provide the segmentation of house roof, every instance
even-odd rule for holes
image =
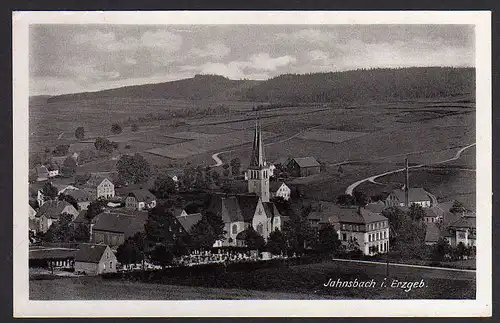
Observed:
[[[299,157],[297,158],[293,158],[293,159],[299,166],[300,167],[311,167],[320,166],[319,162],[313,157]]]
[[[448,228],[476,228],[476,216],[474,215],[463,215],[465,216],[460,216],[459,218],[448,225]]]
[[[46,166],[38,166],[37,165],[36,170],[38,176],[43,175],[48,175],[48,170]]]
[[[78,250],[74,249],[60,248],[52,248],[48,249],[45,248],[41,249],[29,249],[29,260],[42,259],[69,259],[74,258]]]
[[[96,221],[93,227],[93,231],[103,231],[108,232],[123,233],[126,238],[133,235],[138,232],[140,232],[144,229],[144,225],[147,219],[147,213],[143,212],[139,212],[135,215],[133,215],[104,211],[106,212],[101,213],[96,216]]]
[[[134,190],[127,195],[130,196],[134,196],[137,201],[140,202],[146,202],[155,201],[156,199],[156,197],[148,190],[144,189],[140,189],[138,190]]]
[[[431,200],[430,193],[425,191],[423,188],[410,188],[408,193],[409,199],[409,203],[422,201],[426,201]],[[402,189],[396,189],[392,191],[392,192],[400,202],[404,202],[405,200],[405,191]]]
[[[427,223],[426,227],[425,242],[431,243],[433,242],[437,242],[442,235],[442,233],[440,229],[437,225],[436,223],[430,222],[432,223]]]
[[[387,218],[377,213],[372,212],[367,209],[362,207],[358,208],[352,208],[348,207],[348,208],[339,207],[337,211],[338,221],[343,222],[361,224],[367,224],[375,222],[387,220]],[[333,211],[333,209],[330,210]]]
[[[284,182],[278,181],[270,181],[269,183],[269,187],[272,192],[273,192],[277,191],[284,183],[286,187],[286,184]]]
[[[69,189],[64,192],[64,194],[68,195],[73,197],[77,202],[90,201],[92,200],[92,195],[86,191],[78,189]]]
[[[69,158],[66,156],[55,156],[51,158],[52,163],[56,164],[59,167],[61,167],[63,164],[66,158]]]
[[[111,183],[111,177],[109,174],[93,173],[92,173],[89,179],[85,184],[84,186],[88,187],[97,188],[97,186],[101,184],[105,179],[108,179]]]
[[[291,159],[288,157],[281,157],[277,159],[272,163],[275,165],[283,165],[287,164],[287,162]]]
[[[185,216],[176,216],[177,219],[186,232],[190,232],[191,228],[202,219],[202,214],[200,213],[192,213],[194,214],[189,214]]]
[[[366,209],[374,213],[382,213],[386,206],[382,201],[378,201],[376,202],[370,203],[365,206]]]
[[[108,246],[103,244],[81,244],[78,250],[75,255],[75,262],[76,262],[99,263],[104,253]]]
[[[64,209],[68,207],[72,208],[75,212],[76,213],[77,211],[72,205],[65,201],[55,200],[52,200],[45,202],[40,208],[37,214],[36,213],[36,217],[46,216],[47,218],[58,219],[61,214],[62,214]]]

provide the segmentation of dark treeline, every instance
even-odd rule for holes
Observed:
[[[225,77],[216,75],[197,75],[192,78],[168,82],[153,84],[148,84],[122,87],[118,88],[94,92],[88,92],[55,96],[48,99],[48,102],[79,100],[116,97],[171,99],[194,100],[221,99],[221,100],[232,99],[238,100],[246,89],[259,82],[258,81],[244,80],[231,80]]]
[[[305,74],[290,74],[282,75],[260,83],[248,90],[244,99],[251,101],[264,101],[273,103],[282,102],[346,102],[375,101],[391,99],[398,100],[410,100],[420,98],[444,97],[449,96],[474,93],[475,79],[475,68],[423,67],[416,67],[414,68],[384,69],[366,69],[342,72]]]
[[[169,82],[124,87],[100,91],[61,95],[49,98],[47,102],[94,99],[99,98],[120,97],[195,100],[240,100],[245,101],[268,102],[272,105],[276,104],[322,102],[331,102],[338,103],[392,100],[411,100],[419,98],[433,98],[475,93],[475,68],[429,67],[411,67],[413,68],[381,69],[363,69],[339,72],[303,74],[286,74],[264,81],[240,80],[233,80],[217,75],[197,75],[192,78]]]

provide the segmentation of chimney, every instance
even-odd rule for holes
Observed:
[[[409,207],[409,171],[408,162],[408,158],[405,158],[405,206]]]

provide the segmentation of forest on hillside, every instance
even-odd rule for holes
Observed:
[[[194,100],[232,100],[277,103],[294,103],[325,102],[345,103],[396,100],[411,100],[421,98],[446,97],[467,94],[475,95],[475,68],[427,67],[413,67],[392,69],[388,68],[369,69],[324,73],[298,74],[284,74],[265,81],[239,80],[231,80],[225,77],[216,75],[197,75],[192,78],[162,83],[130,86],[94,92],[60,95],[49,98],[48,102],[117,97],[152,98]]]
[[[390,100],[409,100],[421,98],[446,97],[450,96],[475,93],[475,68],[419,67],[417,68],[383,69],[372,69],[341,72],[305,74],[288,74],[279,76],[258,84],[247,91],[244,99],[251,101],[263,101],[272,103],[281,102],[352,102]]]

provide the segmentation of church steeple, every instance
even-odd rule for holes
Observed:
[[[263,202],[269,202],[270,197],[269,186],[269,179],[271,172],[269,167],[265,159],[261,127],[259,120],[256,115],[256,119],[252,152],[249,166],[246,174],[246,178],[248,181],[248,191],[251,193],[255,193],[261,198]]]
[[[255,129],[253,143],[252,153],[250,163],[250,167],[261,167],[266,165],[267,164],[265,160],[263,145],[262,134],[260,122],[256,114]]]

